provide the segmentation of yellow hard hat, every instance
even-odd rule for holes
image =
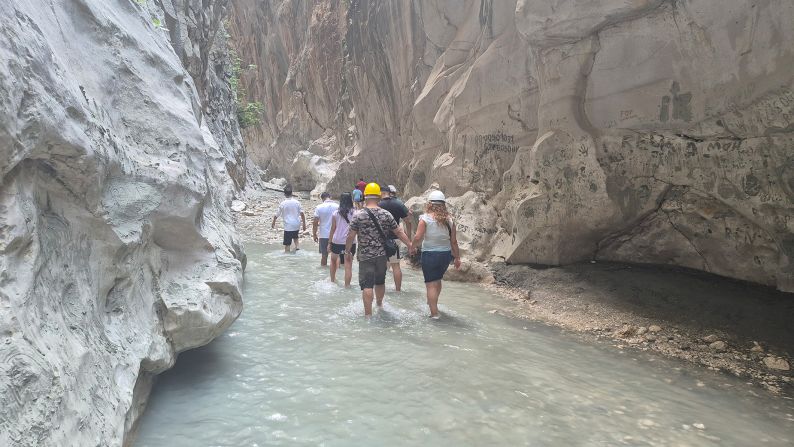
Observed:
[[[364,190],[364,195],[367,196],[375,196],[379,198],[381,195],[381,190],[380,186],[376,183],[370,183],[368,184],[367,184]]]

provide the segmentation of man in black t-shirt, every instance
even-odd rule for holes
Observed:
[[[378,206],[383,209],[387,210],[394,218],[398,225],[402,219],[404,219],[405,231],[409,238],[411,237],[412,223],[410,217],[411,213],[403,202],[396,197],[397,191],[395,185],[388,185],[383,192],[383,197]],[[398,244],[398,250],[396,255],[389,258],[388,262],[392,270],[397,292],[401,291],[402,275],[400,264],[401,255]],[[389,238],[398,239],[392,233]]]

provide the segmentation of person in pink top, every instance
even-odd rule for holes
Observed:
[[[331,252],[330,273],[331,282],[336,282],[336,272],[340,265],[340,261],[344,265],[345,287],[349,287],[352,279],[352,256],[356,250],[356,245],[352,244],[351,256],[344,256],[345,245],[349,230],[349,223],[353,216],[354,212],[352,196],[350,193],[344,193],[340,195],[339,208],[332,215],[330,236],[328,244],[328,251]]]

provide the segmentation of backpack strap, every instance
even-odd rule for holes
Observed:
[[[384,250],[387,238],[374,214],[369,208],[364,207],[364,209],[367,213],[369,217],[372,221],[376,227],[377,230],[383,240],[382,244],[384,245]]]

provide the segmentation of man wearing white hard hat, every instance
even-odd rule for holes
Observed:
[[[446,199],[442,191],[434,190],[428,196],[428,202],[425,209],[425,213],[420,216],[417,230],[411,245],[411,254],[415,253],[421,243],[421,262],[427,295],[427,301],[432,319],[439,319],[438,301],[442,286],[442,279],[449,266],[450,262],[454,261],[455,268],[459,269],[461,264],[460,255],[457,239],[456,227],[446,207]]]

